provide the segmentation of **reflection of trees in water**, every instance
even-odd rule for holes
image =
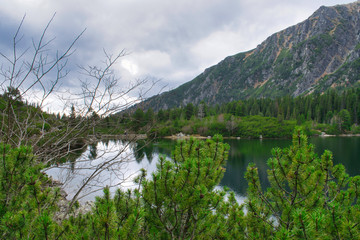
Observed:
[[[226,171],[222,180],[221,185],[229,187],[236,192],[241,195],[246,195],[248,184],[244,177],[247,168],[250,163],[255,163],[258,169],[258,172],[262,188],[266,189],[266,188],[270,186],[267,177],[267,161],[271,156],[271,149],[278,146],[282,148],[288,147],[291,143],[291,141],[286,139],[266,140],[251,139],[239,140],[228,140],[224,141],[230,145],[229,158],[227,162]]]
[[[175,148],[177,141],[170,140],[164,139],[156,143],[156,150],[155,150],[158,154],[162,154],[165,155],[169,157],[171,157],[171,153]]]
[[[170,157],[173,150],[176,144],[176,141],[162,140],[158,142],[154,142],[147,140],[140,140],[135,143],[130,144],[129,146],[132,150],[137,163],[141,163],[145,158],[151,163],[154,158],[154,154],[157,155],[162,154]],[[87,156],[89,160],[95,160],[99,158],[98,147],[99,142],[95,142],[90,144],[86,147],[75,152],[68,156],[64,162],[68,162],[73,173],[75,169],[76,161],[87,149],[89,152]],[[112,139],[105,139],[100,141],[108,148],[111,142],[120,145],[128,145],[129,142],[122,140],[116,139],[118,140]]]
[[[137,141],[134,148],[133,149],[134,155],[137,162],[138,163],[140,163],[143,159],[145,155],[144,153],[144,149],[146,144],[146,142],[142,140],[141,141]]]
[[[153,155],[154,149],[152,144],[149,144],[151,145],[145,147],[144,151],[147,159],[148,159],[149,163],[151,163],[153,159]]]
[[[90,160],[93,160],[97,158],[97,143],[93,143],[89,145],[89,154],[88,156]]]
[[[110,147],[109,146],[110,139],[105,139],[101,141],[106,147]],[[112,139],[111,141],[113,141]]]
[[[152,162],[154,158],[154,154],[163,154],[170,157],[171,153],[171,152],[174,148],[176,143],[173,141],[169,142],[162,140],[156,143],[144,140],[136,141],[136,145],[133,149],[134,155],[137,162],[139,163],[144,159],[145,155],[150,164]]]
[[[69,163],[71,172],[75,172],[76,168],[75,166],[76,164],[77,159],[87,150],[87,147],[84,147],[82,148],[72,152],[69,154],[64,158],[66,160],[63,162],[67,162]]]
[[[144,147],[144,151],[147,158],[149,162],[150,163],[151,163],[153,159],[154,146],[151,142],[150,144],[148,144]]]

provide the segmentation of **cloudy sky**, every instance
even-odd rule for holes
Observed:
[[[37,39],[51,17],[56,11],[56,15],[49,30],[49,37],[56,37],[53,43],[57,49],[64,49],[82,30],[87,29],[76,45],[76,51],[73,55],[68,66],[72,71],[68,78],[64,80],[63,86],[71,86],[77,72],[73,66],[79,65],[83,66],[101,63],[104,58],[103,49],[110,53],[116,54],[125,48],[128,55],[120,59],[116,66],[117,72],[121,77],[121,85],[132,79],[148,78],[161,79],[161,86],[166,85],[166,91],[194,78],[206,68],[217,63],[227,56],[254,48],[270,35],[285,28],[303,21],[322,5],[330,6],[352,2],[344,0],[304,0],[300,1],[276,0],[185,0],[178,1],[164,0],[58,0],[0,0],[0,52],[6,52],[10,49],[11,39],[24,14],[26,14],[22,35],[24,35],[23,44],[31,38]]]

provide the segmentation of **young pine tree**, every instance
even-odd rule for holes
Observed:
[[[333,165],[331,152],[327,151],[319,158],[314,152],[314,146],[308,144],[307,138],[300,129],[296,129],[293,136],[293,144],[290,148],[281,149],[277,148],[272,151],[273,157],[268,160],[268,177],[271,187],[264,192],[261,188],[257,169],[255,165],[249,165],[246,175],[249,184],[248,195],[246,206],[248,210],[247,217],[247,231],[250,237],[256,239],[360,239],[360,207],[358,199],[360,192],[360,176],[350,177],[346,173],[343,165]]]
[[[225,170],[224,167],[227,159],[229,146],[223,143],[221,136],[215,136],[213,140],[201,141],[194,139],[179,142],[172,156],[172,160],[161,157],[157,166],[157,171],[151,175],[151,179],[143,181],[141,194],[144,205],[146,214],[145,218],[147,225],[148,236],[153,239],[215,239],[222,238],[229,239],[236,236],[244,230],[243,214],[242,207],[237,204],[233,193],[228,197],[228,201],[225,200],[225,191],[215,190],[221,179]]]
[[[40,171],[44,167],[38,163],[32,152],[30,147],[25,147],[13,148],[8,145],[0,144],[1,155],[0,162],[0,239],[55,239],[61,235],[58,224],[53,219],[54,214],[57,210],[56,203],[60,196],[59,189],[47,187],[50,183],[50,179]]]

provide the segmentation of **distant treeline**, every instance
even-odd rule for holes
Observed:
[[[150,107],[147,111],[143,111],[140,107],[131,114],[123,114],[120,116],[112,116],[105,120],[108,126],[115,124],[124,130],[135,132],[147,133],[151,131],[153,135],[159,136],[170,135],[180,132],[189,134],[212,135],[218,133],[228,136],[257,137],[262,134],[265,137],[279,137],[290,136],[295,125],[304,125],[310,130],[317,130],[332,134],[346,133],[347,132],[358,133],[359,129],[358,125],[360,120],[360,88],[346,90],[340,93],[334,90],[330,90],[322,94],[314,94],[296,97],[286,96],[273,99],[269,98],[251,99],[230,102],[222,105],[208,106],[204,101],[197,105],[190,103],[185,106],[164,110],[160,110],[156,113]]]

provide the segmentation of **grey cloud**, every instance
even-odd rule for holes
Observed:
[[[145,1],[135,0],[109,0],[105,1],[101,0],[88,1],[82,0],[70,0],[54,1],[34,0],[34,7],[19,0],[8,1],[0,0],[0,4],[4,6],[0,12],[0,47],[5,48],[10,31],[20,21],[22,14],[27,13],[26,26],[26,35],[37,35],[54,12],[58,12],[50,29],[49,36],[56,36],[55,48],[62,49],[71,42],[73,38],[85,28],[87,30],[75,47],[77,49],[69,63],[69,68],[73,70],[72,76],[76,78],[76,65],[100,64],[104,57],[103,48],[114,54],[125,48],[130,54],[127,58],[139,67],[143,67],[142,71],[143,77],[148,76],[160,78],[172,88],[180,84],[190,80],[211,64],[215,64],[226,56],[251,49],[255,47],[271,34],[305,19],[321,5],[331,5],[352,2],[350,1],[321,0],[315,1],[311,0],[297,1],[276,0],[272,1],[264,0],[184,0],[180,1],[158,0]],[[123,83],[133,78],[142,76],[133,76],[119,65],[117,74],[122,75]],[[152,64],[152,61],[166,61],[162,64]],[[148,58],[153,55],[155,59]]]

